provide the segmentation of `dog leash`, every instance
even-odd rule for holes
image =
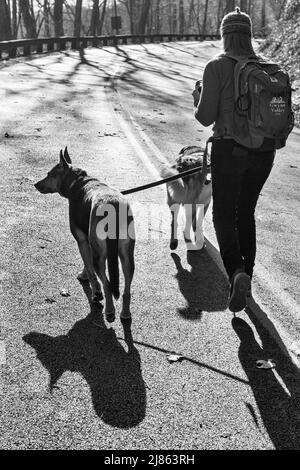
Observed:
[[[205,150],[203,156],[203,166],[201,167],[197,167],[178,174],[153,182],[133,188],[126,190],[121,191],[122,194],[125,195],[141,191],[147,189],[173,181],[198,172],[204,168],[206,172],[207,164],[208,144],[214,139],[211,137],[206,141],[206,145]]]

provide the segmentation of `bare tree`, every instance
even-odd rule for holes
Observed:
[[[26,32],[26,37],[29,38],[37,38],[36,24],[32,3],[28,0],[19,0],[19,11],[23,21]]]
[[[107,0],[104,0],[102,5],[101,16],[99,23],[98,34],[101,35],[102,33],[103,26],[106,12],[107,4]]]
[[[235,0],[226,0],[226,13],[233,11],[235,6]]]
[[[7,40],[11,39],[11,27],[9,11],[9,6],[6,0],[0,0],[0,40]]]
[[[145,34],[146,25],[148,20],[149,12],[151,4],[151,0],[144,0],[141,10],[140,15],[138,26],[138,34]]]
[[[208,4],[208,0],[206,0],[205,3],[204,15],[203,20],[202,29],[204,35],[206,33],[207,23]]]
[[[12,20],[11,27],[11,35],[13,39],[16,39],[17,37],[18,24],[17,17],[17,0],[12,0],[11,16]]]
[[[49,0],[44,0],[43,7],[43,12],[45,24],[45,36],[48,37],[50,36],[50,24],[49,11],[50,7],[49,4]]]
[[[156,4],[155,13],[155,30],[158,34],[160,31],[160,23],[161,25],[160,18],[160,4],[159,0],[157,0]]]
[[[246,7],[248,7],[248,3],[247,0],[240,0],[240,8],[242,12],[247,12],[248,8]]]
[[[75,12],[74,31],[74,36],[80,36],[81,28],[81,23],[82,5],[82,0],[76,0]]]
[[[266,24],[266,0],[262,0],[261,11],[261,29],[263,33],[265,32]]]
[[[90,30],[90,34],[94,36],[96,35],[99,27],[100,16],[99,13],[99,0],[93,0],[93,4],[91,17]]]
[[[182,34],[184,33],[185,27],[185,23],[184,6],[184,2],[183,0],[179,0],[179,33]]]
[[[63,0],[55,0],[54,6],[53,19],[54,24],[55,36],[62,36],[64,35],[63,22]]]

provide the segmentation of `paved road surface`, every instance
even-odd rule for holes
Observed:
[[[168,246],[169,226],[164,187],[160,187],[132,195],[137,221],[136,273],[133,285],[133,326],[124,330],[118,318],[113,325],[105,323],[99,310],[89,307],[90,291],[79,284],[76,277],[81,265],[76,245],[69,232],[67,201],[56,195],[39,195],[33,186],[57,161],[60,148],[67,146],[75,164],[121,190],[155,180],[163,162],[172,160],[183,146],[203,142],[211,130],[202,128],[193,119],[191,93],[194,81],[201,76],[205,62],[220,49],[218,42],[125,46],[86,50],[87,64],[80,63],[77,53],[55,54],[2,64],[0,71],[1,116],[0,127],[1,192],[2,196],[0,230],[2,246],[0,273],[2,284],[1,339],[1,449],[298,449],[300,443],[299,360],[299,155],[300,132],[293,133],[286,148],[278,152],[272,175],[264,188],[257,212],[258,242],[257,268],[254,283],[254,301],[235,320],[227,308],[228,286],[216,247],[210,212],[205,223],[207,250],[187,257],[184,243],[171,255]],[[257,370],[256,360],[275,359],[276,369]],[[170,364],[166,358],[170,351],[182,355],[183,361]],[[61,296],[60,289],[66,289],[71,296]]]

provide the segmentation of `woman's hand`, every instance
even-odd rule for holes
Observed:
[[[195,87],[192,93],[192,94],[194,101],[194,107],[197,107],[199,102],[201,91],[202,87],[201,80],[199,80],[195,83]]]

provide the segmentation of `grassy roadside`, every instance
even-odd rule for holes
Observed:
[[[290,75],[293,89],[293,107],[295,114],[295,125],[300,128],[300,4],[299,0],[291,2],[289,6],[286,10],[283,18],[272,25],[272,31],[268,37],[260,46],[259,51],[268,57],[278,62],[287,70]]]

